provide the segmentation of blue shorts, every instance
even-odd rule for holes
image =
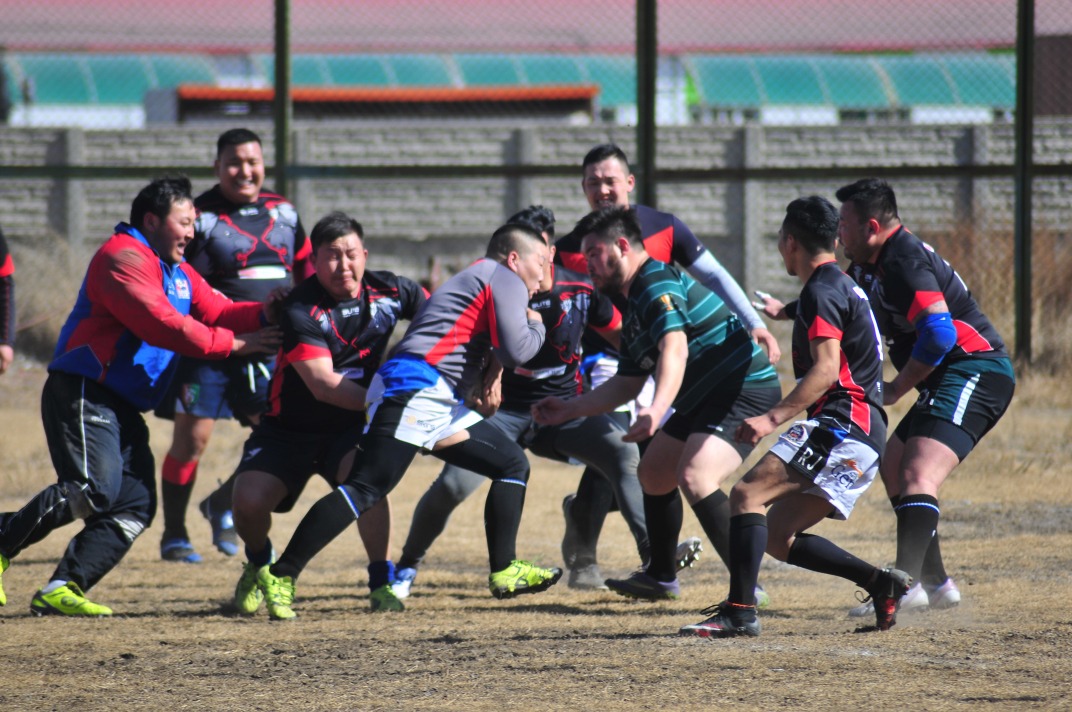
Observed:
[[[233,357],[221,360],[203,360],[183,357],[180,361],[176,374],[165,397],[154,412],[158,417],[173,419],[176,412],[200,418],[219,419],[236,419],[245,425],[250,425],[250,417],[259,415],[267,408],[269,384],[274,367],[274,358],[248,357]]]
[[[939,441],[951,448],[962,462],[978,442],[999,420],[1010,404],[1016,385],[1011,363],[1008,359],[966,359],[954,363],[945,368],[936,386],[922,389],[916,403],[896,427],[895,436],[903,442],[912,437],[926,437]]]

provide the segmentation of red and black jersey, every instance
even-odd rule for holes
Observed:
[[[882,334],[885,338],[892,364],[900,371],[908,361],[917,337],[914,321],[922,310],[943,299],[947,304],[957,333],[957,343],[943,360],[943,365],[967,358],[1004,358],[1008,356],[1003,340],[976,302],[965,284],[955,270],[936,253],[934,249],[902,226],[883,245],[874,265],[852,265],[851,276],[867,291]]]
[[[265,415],[282,427],[293,431],[327,433],[338,432],[354,426],[362,414],[318,401],[291,365],[298,361],[330,357],[335,371],[367,388],[382,359],[394,329],[400,320],[412,320],[426,300],[424,290],[415,282],[386,271],[365,271],[360,293],[356,298],[340,302],[328,294],[315,276],[310,277],[292,291],[284,301],[280,320],[283,342],[270,386],[268,410]]]
[[[0,230],[0,344],[14,345],[15,333],[15,318],[14,275],[15,267],[2,232]]]
[[[587,327],[614,328],[620,321],[620,315],[607,297],[595,289],[589,275],[556,265],[553,269],[553,286],[550,291],[537,293],[529,302],[529,308],[540,313],[546,330],[546,338],[539,352],[517,369],[504,369],[502,387],[504,409],[528,411],[530,406],[546,396],[572,397],[581,393],[580,366],[582,356],[581,339]]]
[[[645,248],[649,255],[658,261],[669,264],[676,264],[686,270],[705,250],[705,246],[684,223],[672,214],[659,211],[644,205],[633,206],[640,226]],[[556,251],[555,262],[578,272],[587,273],[587,261],[581,249],[581,241],[584,236],[571,232],[555,242]]]
[[[821,398],[808,408],[809,418],[833,418],[847,428],[851,437],[871,444],[878,453],[883,452],[886,438],[886,415],[882,408],[882,349],[879,332],[866,294],[834,261],[818,267],[806,283],[798,299],[792,338],[792,357],[795,377],[799,379],[814,366],[810,348],[810,341],[820,338],[832,338],[840,341],[841,358],[838,379]]]
[[[212,286],[234,300],[261,301],[277,286],[289,286],[312,274],[308,264],[311,248],[294,206],[282,196],[263,190],[255,202],[241,205],[230,202],[225,198],[217,185],[196,198],[195,205],[198,211],[194,239],[185,250],[185,258]]]
[[[645,249],[653,259],[668,264],[677,264],[685,270],[706,251],[705,246],[683,222],[672,214],[659,211],[644,205],[635,205],[634,209],[641,229]],[[587,261],[581,249],[581,242],[584,236],[571,232],[556,241],[555,263],[563,265],[577,272],[587,274]],[[589,353],[603,353],[613,356],[617,355],[617,350],[598,335],[591,333],[585,337],[585,350]],[[624,308],[624,299],[618,295],[610,295],[619,310]]]

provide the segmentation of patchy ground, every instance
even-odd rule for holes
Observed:
[[[544,593],[501,602],[487,594],[481,496],[463,505],[431,553],[402,614],[371,614],[367,609],[364,556],[355,531],[347,532],[315,559],[298,583],[297,620],[281,623],[233,615],[227,606],[241,563],[211,550],[207,525],[191,511],[191,532],[206,561],[196,566],[158,561],[159,523],[143,535],[125,561],[93,591],[93,598],[114,608],[119,615],[103,621],[30,617],[28,600],[45,583],[75,524],[21,554],[3,578],[9,604],[0,611],[0,709],[254,709],[259,710],[568,708],[587,709],[697,708],[718,705],[749,709],[1005,709],[1072,708],[1072,615],[1065,604],[1072,581],[1072,478],[1069,471],[1071,417],[1064,383],[1027,381],[1009,415],[944,490],[942,527],[947,563],[965,599],[958,609],[902,617],[894,630],[884,634],[859,632],[846,610],[855,604],[852,584],[768,561],[761,579],[773,598],[759,638],[718,641],[678,638],[678,626],[701,619],[697,610],[726,596],[727,576],[709,547],[697,567],[682,574],[683,600],[661,605],[631,602],[606,593],[576,593],[561,584]],[[26,367],[0,380],[0,449],[7,467],[0,475],[0,509],[13,509],[53,478],[37,417],[41,369]],[[575,483],[580,471],[536,459],[518,553],[546,564],[557,563],[562,524],[559,502]],[[893,559],[894,519],[879,487],[868,492],[850,522],[825,522],[818,530],[876,564]],[[394,493],[396,551],[400,548],[415,501],[435,475],[437,462],[424,458]],[[213,442],[193,501],[227,473],[244,437],[240,429],[223,427]],[[605,575],[623,574],[635,566],[630,537],[620,517],[610,516],[600,552]],[[282,547],[303,511],[326,489],[317,482],[292,514],[277,518],[274,540]],[[169,442],[168,425],[153,420],[154,446],[160,453]],[[688,513],[684,535],[702,533]]]

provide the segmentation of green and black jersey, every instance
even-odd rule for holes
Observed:
[[[630,288],[621,339],[621,357],[618,374],[624,376],[652,375],[659,356],[659,343],[664,334],[675,331],[684,331],[688,339],[689,355],[682,386],[672,406],[679,411],[688,412],[700,404],[714,391],[734,391],[744,388],[767,387],[778,382],[777,374],[763,350],[753,343],[747,330],[733,311],[714,293],[674,267],[650,258],[640,268]]]

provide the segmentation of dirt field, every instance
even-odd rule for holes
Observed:
[[[728,578],[712,551],[682,576],[683,599],[670,604],[633,603],[606,593],[574,593],[562,583],[545,593],[501,602],[487,594],[481,496],[463,506],[429,557],[402,614],[369,614],[363,555],[355,532],[346,532],[310,565],[298,584],[297,619],[283,624],[232,615],[227,607],[241,564],[211,550],[207,525],[193,512],[190,531],[206,561],[196,566],[158,560],[159,521],[137,541],[127,559],[93,591],[93,599],[115,608],[117,617],[103,620],[35,619],[27,612],[30,598],[46,581],[74,528],[63,529],[22,554],[3,577],[9,605],[0,611],[0,710],[129,708],[174,709],[691,709],[715,705],[744,709],[1072,709],[1072,617],[1066,598],[1072,588],[1072,398],[1064,378],[1023,378],[1013,410],[944,489],[942,531],[947,564],[965,596],[958,609],[902,617],[890,633],[861,633],[845,613],[855,603],[852,584],[768,561],[761,579],[773,598],[760,638],[710,641],[677,637],[678,626],[701,618],[696,611],[725,597]],[[0,509],[15,509],[53,477],[36,409],[43,370],[20,363],[23,368],[0,379]],[[518,553],[546,564],[558,563],[562,521],[559,501],[573,488],[580,470],[535,460]],[[876,564],[894,557],[894,519],[879,485],[866,494],[849,523],[826,522],[817,530]],[[194,502],[230,471],[244,434],[237,428],[220,427],[202,467]],[[414,502],[438,471],[437,461],[423,458],[394,493],[396,552],[405,536]],[[635,566],[630,537],[620,518],[612,514],[599,550],[605,575],[623,574]],[[292,514],[276,519],[274,542],[283,547],[303,510],[327,489],[316,482]],[[159,454],[171,440],[168,425],[153,419],[154,446]],[[702,534],[689,512],[683,534]]]

